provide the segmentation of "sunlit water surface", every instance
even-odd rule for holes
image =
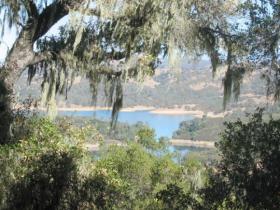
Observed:
[[[165,137],[172,138],[173,132],[177,130],[179,126],[182,121],[188,121],[194,119],[194,117],[190,115],[177,115],[155,114],[148,111],[136,111],[130,112],[120,111],[118,118],[118,122],[127,123],[131,125],[135,124],[138,122],[142,122],[148,125],[155,130],[158,139],[160,137]],[[82,117],[95,117],[96,119],[103,120],[107,121],[111,119],[111,111],[107,110],[97,110],[93,111],[62,111],[58,114],[63,116]],[[195,148],[183,147],[178,147],[170,146],[169,149],[171,151],[180,153],[183,157],[186,153]]]

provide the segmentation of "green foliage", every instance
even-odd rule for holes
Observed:
[[[151,169],[151,175],[150,175],[153,187],[155,192],[158,192],[162,190],[167,184],[174,183],[180,183],[182,176],[182,168],[172,160],[172,156],[168,155],[164,155],[164,156],[155,159],[153,165]]]
[[[3,209],[109,209],[123,198],[121,190],[121,183],[111,174],[105,173],[101,170],[95,170],[94,165],[90,157],[84,149],[83,144],[86,136],[84,130],[79,130],[67,125],[63,127],[55,124],[46,119],[32,118],[26,124],[27,131],[21,140],[17,144],[0,146],[0,166],[1,170],[0,179],[0,208]]]
[[[132,144],[127,147],[123,147],[113,146],[106,150],[101,154],[100,159],[97,163],[97,168],[105,168],[118,176],[126,185],[126,190],[128,197],[128,202],[124,204],[129,206],[125,208],[134,208],[137,204],[138,200],[148,198],[149,192],[151,192],[150,170],[152,166],[153,162],[153,157],[144,150],[141,146],[136,144]]]
[[[199,178],[198,183],[205,182],[204,178],[194,171],[204,171],[202,165],[191,159],[181,165],[173,161],[173,156],[157,147],[153,147],[134,142],[119,146],[104,146],[96,160],[84,149],[84,142],[100,142],[102,139],[95,129],[89,126],[75,127],[66,120],[59,120],[55,123],[43,118],[33,117],[24,119],[18,118],[24,121],[18,124],[25,127],[24,132],[17,132],[18,143],[0,146],[0,209],[7,209],[156,209],[168,209],[169,204],[166,189],[172,186],[176,189],[169,193],[176,198],[176,208],[193,208],[196,204],[201,202],[197,190],[202,187],[194,184],[194,180]],[[148,141],[155,141],[154,132],[146,128],[140,136]],[[162,138],[162,142],[167,141]]]
[[[188,183],[190,192],[194,191],[195,192],[205,186],[205,184],[208,181],[207,170],[199,159],[194,155],[187,155],[185,158],[184,162],[182,163],[183,167],[184,178],[184,182]]]
[[[157,199],[159,199],[163,204],[163,209],[166,210],[172,209],[176,210],[187,209],[198,209],[196,200],[193,199],[189,193],[184,192],[184,190],[176,185],[172,184],[168,184],[165,190],[160,191],[157,195]]]
[[[28,39],[19,35],[18,39],[21,43],[25,43],[24,48],[32,53],[33,45],[36,44],[37,54],[41,59],[34,63],[27,62],[19,71],[28,70],[30,82],[38,70],[43,71],[43,104],[49,105],[49,111],[54,113],[55,95],[61,93],[66,95],[73,82],[75,76],[79,74],[87,77],[90,81],[90,88],[93,94],[93,102],[95,102],[99,83],[104,83],[104,91],[107,98],[107,104],[113,107],[112,118],[116,122],[118,112],[122,106],[123,94],[122,82],[132,78],[142,82],[144,77],[154,75],[154,70],[160,63],[160,58],[168,56],[171,66],[179,62],[181,54],[196,58],[206,54],[210,57],[214,74],[221,64],[226,70],[224,81],[224,107],[231,97],[238,98],[244,75],[254,69],[270,68],[263,74],[268,84],[267,95],[273,95],[278,98],[280,90],[278,81],[279,65],[279,2],[264,0],[255,1],[247,0],[243,1],[229,0],[225,1],[215,0],[211,1],[199,0],[152,0],[130,1],[111,0],[107,1],[46,1],[42,0],[26,1],[17,1],[5,0],[0,3],[0,8],[2,19],[0,23],[3,34],[7,22],[10,27],[15,27],[24,34],[29,34]],[[54,24],[69,14],[69,21],[60,30],[60,34],[43,37]],[[6,59],[4,66],[13,66],[10,62],[16,57],[12,52],[19,52],[13,47],[9,54],[13,59]]]
[[[75,190],[79,185],[77,176],[76,171],[77,173],[76,165],[74,164],[72,155],[66,153],[60,152],[59,154],[51,153],[41,155],[38,159],[31,163],[36,167],[32,170],[31,170],[25,174],[15,183],[11,185],[10,189],[9,196],[7,200],[7,209],[61,209],[69,207],[69,206],[61,204],[61,200],[67,201],[74,199],[76,193]]]
[[[247,63],[257,56],[257,51],[264,47],[263,58],[269,57],[272,62],[272,69],[276,71],[278,64],[277,45],[279,31],[273,28],[279,19],[278,15],[279,6],[278,2],[263,0],[253,4],[250,0],[240,2],[232,0],[224,1],[215,0],[211,1],[197,0],[172,1],[164,0],[120,1],[118,0],[77,2],[65,1],[12,1],[6,0],[1,2],[0,9],[4,14],[1,23],[3,27],[8,21],[10,27],[14,26],[21,30],[29,30],[32,35],[36,31],[31,44],[36,43],[39,55],[50,55],[34,64],[25,66],[29,68],[29,81],[34,76],[37,70],[44,70],[44,75],[43,89],[49,106],[53,106],[56,92],[66,94],[71,86],[74,77],[78,74],[86,75],[91,81],[91,89],[95,101],[99,83],[104,82],[108,84],[106,89],[109,105],[113,105],[113,119],[122,105],[122,89],[121,82],[131,78],[142,81],[144,77],[152,75],[159,63],[159,57],[169,56],[171,66],[175,63],[174,58],[181,60],[179,54],[195,57],[199,57],[204,54],[208,54],[212,63],[214,73],[219,65],[224,63],[227,67],[224,83],[225,89],[224,94],[225,102],[229,100],[233,91],[238,97],[243,76],[246,71],[251,70],[252,63]],[[60,19],[69,14],[69,22],[62,27],[59,34],[45,37],[45,33]],[[251,19],[242,24],[237,21],[231,21],[240,18],[246,18],[249,13]],[[38,27],[36,23],[38,19],[43,25]],[[256,38],[251,38],[252,33],[257,33]],[[271,13],[262,7],[271,8]],[[54,11],[48,11],[51,7]],[[262,40],[260,45],[258,39]],[[266,44],[268,39],[270,44]]]
[[[75,127],[67,121],[60,120],[56,124],[47,119],[35,117],[24,119],[25,132],[17,132],[20,142],[0,147],[0,209],[7,209],[165,209],[277,209],[279,205],[279,186],[278,182],[279,172],[278,161],[280,157],[279,148],[280,124],[279,120],[263,120],[263,109],[258,112],[252,115],[246,123],[239,121],[225,124],[226,128],[218,145],[220,152],[220,160],[217,166],[208,168],[201,163],[195,155],[190,154],[179,163],[174,162],[172,155],[166,152],[158,153],[160,147],[152,147],[147,143],[155,138],[153,131],[146,128],[141,130],[140,135],[145,140],[145,144],[134,142],[130,142],[121,146],[104,146],[97,159],[93,159],[84,148],[84,143],[92,139],[92,142],[101,141],[101,137],[94,128],[89,126],[81,127]]]
[[[143,125],[138,129],[137,129],[135,137],[135,141],[140,144],[144,147],[149,150],[165,150],[168,144],[168,139],[161,137],[160,139],[156,139],[156,137],[155,130],[145,125]]]
[[[244,123],[239,120],[232,123],[226,123],[226,128],[222,135],[222,140],[217,145],[221,155],[221,159],[216,172],[211,176],[212,187],[206,195],[206,198],[217,204],[220,200],[220,205],[230,208],[239,209],[278,209],[280,204],[280,196],[279,198],[280,187],[278,178],[280,175],[279,165],[280,153],[279,147],[280,143],[279,139],[280,133],[280,120],[271,119],[267,122],[263,120],[263,109],[250,116],[248,123]]]
[[[188,121],[184,121],[180,123],[179,128],[178,130],[174,132],[173,136],[174,138],[189,139],[194,140],[196,136],[198,131],[203,128],[205,127],[205,122],[206,118],[198,119],[200,118],[195,118],[195,119]]]
[[[155,136],[155,130],[148,127],[144,127],[146,128],[140,128],[137,132],[135,137],[137,142],[142,145],[148,149],[156,149],[157,144]]]
[[[195,193],[206,183],[206,172],[201,164],[197,163],[196,167],[194,166],[186,160],[186,164],[180,165],[174,162],[171,155],[167,154],[158,156],[158,155],[147,151],[147,149],[136,143],[131,143],[125,146],[112,146],[103,150],[97,162],[97,168],[106,168],[106,170],[111,172],[121,179],[125,186],[125,190],[127,197],[127,202],[123,203],[123,209],[168,209],[168,205],[165,201],[166,197],[166,189],[170,185],[183,191],[172,192],[174,197],[181,196],[178,200],[177,207],[183,209],[187,206],[191,208],[196,203],[200,202],[199,196]],[[195,181],[201,182],[201,186],[196,185]],[[185,195],[189,196],[183,201],[181,200]],[[192,203],[187,202],[186,199],[191,199]],[[197,169],[198,173],[193,172]],[[199,174],[202,170],[203,173]]]

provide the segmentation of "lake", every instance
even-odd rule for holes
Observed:
[[[118,122],[127,123],[131,125],[139,122],[143,122],[148,125],[155,130],[157,138],[161,137],[165,137],[172,138],[173,132],[177,130],[179,126],[182,121],[188,121],[194,119],[194,117],[190,115],[177,115],[155,114],[148,111],[137,111],[129,112],[121,111],[118,118]],[[107,121],[111,119],[111,110],[96,110],[94,111],[59,111],[59,115],[65,116],[82,117],[94,117],[97,119]],[[169,146],[169,150],[173,152],[179,152],[182,156],[186,155],[189,151],[195,148],[183,147],[179,147]]]
[[[190,115],[177,115],[155,114],[148,111],[137,111],[129,112],[121,111],[118,118],[118,122],[128,123],[129,125],[135,124],[138,122],[142,122],[148,125],[155,130],[156,134],[158,138],[163,136],[166,137],[171,138],[174,131],[178,129],[181,122],[184,121],[188,121],[194,119],[194,117]],[[107,121],[111,119],[111,110],[97,110],[95,111],[63,111],[59,112],[59,115],[69,116],[90,117],[95,117],[96,119],[103,120]]]

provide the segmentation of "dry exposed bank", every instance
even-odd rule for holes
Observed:
[[[215,142],[200,140],[192,140],[176,139],[171,139],[170,141],[171,145],[175,146],[190,147],[207,148],[215,148]]]
[[[198,118],[202,118],[205,115],[210,118],[222,118],[226,115],[231,113],[227,112],[216,113],[210,112],[205,112],[201,110],[187,110],[180,108],[157,108],[150,106],[133,106],[135,107],[131,107],[123,108],[120,110],[123,112],[127,112],[144,111],[148,111],[153,114],[170,115],[191,115]],[[59,106],[58,111],[87,111],[106,110],[110,110],[112,109],[108,107],[94,106],[78,106],[74,105],[76,106],[64,107],[60,107]]]
[[[207,148],[213,148],[215,147],[214,142],[206,141],[198,141],[179,139],[171,139],[170,141],[170,145],[180,147],[188,147]],[[100,144],[96,143],[97,144],[85,144],[85,148],[90,151],[93,152],[99,151],[100,148]],[[126,144],[118,140],[106,140],[104,143],[108,145],[112,145],[125,146]]]

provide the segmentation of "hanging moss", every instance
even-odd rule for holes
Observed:
[[[69,22],[64,26],[60,28],[59,34],[38,39],[35,44],[37,53],[50,52],[51,56],[33,66],[29,66],[29,83],[37,71],[44,71],[43,78],[43,102],[47,105],[47,101],[54,100],[57,93],[66,95],[76,75],[87,76],[90,80],[93,97],[93,105],[98,93],[98,84],[105,81],[105,91],[108,98],[108,103],[113,109],[113,115],[112,119],[116,119],[117,114],[122,104],[122,90],[121,83],[133,79],[139,82],[143,81],[145,77],[153,75],[155,69],[160,62],[160,58],[168,56],[171,66],[179,66],[182,57],[198,58],[207,53],[211,61],[214,76],[219,64],[228,67],[224,80],[224,108],[232,96],[238,100],[243,76],[246,72],[265,67],[269,68],[265,76],[268,86],[268,94],[274,94],[275,98],[279,98],[280,93],[279,70],[279,16],[280,6],[278,1],[243,1],[229,0],[225,1],[215,0],[123,0],[100,0],[92,1],[88,0],[72,8],[69,14]],[[35,2],[39,15],[49,2],[44,0],[32,1],[19,1],[3,0],[0,4],[0,9],[3,13],[3,19],[0,23],[4,34],[4,26],[8,24],[21,30],[20,24],[25,25],[30,19],[30,3]],[[236,21],[240,18],[246,19],[244,24]]]

